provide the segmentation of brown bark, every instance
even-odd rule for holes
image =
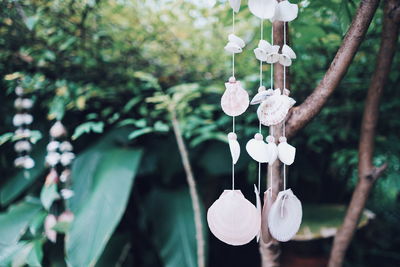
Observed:
[[[364,208],[370,192],[374,183],[381,175],[386,168],[386,164],[376,168],[373,164],[374,143],[378,118],[380,101],[384,87],[389,75],[390,69],[395,52],[399,32],[400,10],[400,2],[396,0],[388,0],[385,2],[383,26],[380,49],[377,57],[377,61],[375,71],[372,77],[365,104],[364,112],[361,127],[361,133],[359,145],[358,181],[345,217],[343,224],[336,235],[330,257],[328,267],[339,267],[343,265],[344,258],[348,247],[356,230],[358,222]]]
[[[292,109],[291,113],[286,121],[287,134],[288,138],[293,136],[318,114],[330,96],[339,84],[344,76],[368,29],[371,21],[378,6],[380,0],[362,0],[349,29],[344,39],[329,68],[320,83],[302,104]]]

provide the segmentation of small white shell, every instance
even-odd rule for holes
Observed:
[[[245,46],[245,42],[239,37],[234,34],[229,34],[228,38],[229,42],[236,44],[241,48],[244,48]]]
[[[254,15],[261,19],[268,19],[273,17],[274,16],[276,7],[278,3],[276,0],[249,0],[248,5],[251,12]]]
[[[208,225],[212,233],[221,241],[231,245],[237,246],[247,244],[256,236],[260,229],[261,218],[256,208],[252,203],[245,199],[240,190],[225,190],[217,200],[212,205],[208,210],[207,215],[207,219]]]
[[[65,152],[61,154],[60,161],[63,166],[67,166],[71,164],[73,159],[75,158],[75,154],[71,152]]]
[[[221,105],[222,109],[227,115],[232,116],[238,116],[245,112],[249,105],[249,96],[246,90],[242,88],[240,81],[236,81],[231,83],[232,82],[225,83],[226,89],[221,99]]]
[[[63,141],[60,145],[60,151],[65,152],[74,150],[73,149],[73,148],[71,143],[67,141]]]
[[[31,131],[28,129],[24,129],[18,128],[20,129],[16,129],[15,134],[14,132],[15,136],[16,139],[29,138],[31,137]]]
[[[59,121],[57,121],[50,129],[50,133],[51,137],[58,138],[59,138],[66,135],[67,133],[67,132],[63,124]]]
[[[259,213],[261,219],[261,205],[260,194],[255,184],[254,186],[254,190],[256,197],[256,208],[258,213]],[[261,233],[261,228],[258,232],[258,233],[256,237],[257,242],[259,242],[260,237]]]
[[[229,133],[228,136],[228,141],[230,150],[233,163],[234,164],[236,164],[239,158],[241,149],[240,150],[240,146],[237,140],[237,137],[235,133]]]
[[[59,147],[60,146],[60,142],[56,141],[51,141],[47,146],[47,151],[51,152],[55,152]]]
[[[24,113],[26,114],[22,114],[23,122],[23,124],[28,125],[30,125],[33,121],[33,116],[30,114]]]
[[[15,114],[13,118],[13,125],[16,127],[22,126],[24,122],[24,119],[23,114]]]
[[[232,42],[228,42],[228,43],[224,48],[227,52],[234,53],[240,53],[242,52],[242,48],[237,44]]]
[[[296,59],[296,57],[297,57],[295,53],[291,47],[285,44],[284,46],[283,44],[282,50],[282,54],[284,54],[291,58],[292,59]]]
[[[273,238],[279,241],[284,242],[289,241],[298,231],[300,227],[302,219],[302,207],[301,203],[297,197],[293,193],[291,189],[279,192],[276,200],[273,204],[268,215],[268,222],[269,230]]]
[[[68,199],[72,198],[74,195],[74,191],[73,191],[70,189],[62,189],[60,192],[61,195],[63,199],[67,200]]]
[[[15,108],[20,109],[30,109],[33,105],[33,101],[31,99],[27,98],[17,98],[16,100],[15,98],[14,104]]]
[[[275,89],[274,94],[266,99],[266,100],[262,102],[257,110],[257,114],[260,121],[263,125],[267,126],[276,125],[284,120],[290,108],[294,105],[295,101],[291,98],[286,95],[281,95],[280,89]]]
[[[46,163],[50,166],[54,166],[58,164],[60,160],[61,157],[59,153],[55,152],[49,152],[46,157],[45,159]]]
[[[241,2],[241,0],[229,0],[230,5],[231,7],[234,11],[234,12],[238,13],[240,8]]]
[[[27,156],[25,156],[23,167],[26,169],[31,169],[35,166],[35,162],[34,161],[31,157]]]
[[[268,163],[272,165],[276,160],[278,157],[278,148],[276,144],[274,143],[268,143],[267,146]]]
[[[26,141],[19,141],[15,143],[14,148],[16,152],[31,151],[31,149],[32,147],[30,142]]]
[[[278,146],[278,156],[281,162],[287,165],[291,165],[294,161],[296,152],[296,148],[292,146],[286,142],[281,142]]]
[[[56,231],[52,229],[57,223],[57,221],[56,217],[52,214],[48,214],[45,220],[44,224],[45,234],[46,236],[51,242],[56,243],[57,236],[57,232]]]
[[[258,47],[265,51],[266,53],[270,53],[273,52],[273,48],[271,44],[268,41],[264,40],[260,40],[258,44]]]
[[[279,63],[283,66],[288,67],[292,65],[292,61],[290,57],[285,54],[280,54],[279,57]]]
[[[266,163],[268,162],[267,145],[262,139],[262,136],[260,141],[254,138],[248,141],[246,145],[246,150],[251,157],[256,161],[262,163]]]
[[[253,50],[256,57],[259,61],[266,61],[267,59],[267,52],[261,48],[259,47]]]
[[[284,21],[285,22],[289,22],[297,18],[298,12],[298,8],[297,4],[292,4],[288,1],[283,1],[279,3],[276,8],[276,13],[274,17],[274,20]]]
[[[269,232],[268,223],[268,213],[273,203],[272,196],[272,191],[270,187],[269,189],[264,192],[264,204],[262,209],[261,220],[261,234],[262,240],[266,243],[270,242],[272,238]]]
[[[250,105],[254,105],[259,104],[264,101],[267,97],[272,95],[272,94],[271,90],[267,90],[259,92],[258,92],[252,99],[250,103]]]

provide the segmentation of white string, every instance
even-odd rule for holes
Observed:
[[[261,164],[259,161],[258,166],[258,189],[260,195],[261,193]],[[259,86],[261,87],[263,83],[263,63],[260,59],[260,63],[259,80],[260,82]],[[263,19],[261,19],[260,24],[260,40],[263,40]],[[262,131],[262,128],[261,121],[259,121],[259,132],[261,135]]]
[[[286,184],[287,180],[286,173],[286,164],[283,164],[283,172],[284,186],[284,190],[286,190]],[[283,83],[284,91],[286,88],[286,66],[284,66],[283,69]],[[283,33],[284,39],[284,45],[286,45],[286,22],[283,23],[284,31],[284,35]],[[283,137],[287,136],[286,135],[285,132],[285,120],[283,123]]]
[[[235,188],[235,168],[234,164],[235,166],[233,159],[232,160],[232,190],[236,189]],[[235,118],[233,115],[232,120],[232,130],[234,134],[235,132]]]
[[[232,160],[232,190],[236,189],[235,188],[235,165],[233,159]],[[232,53],[232,77],[235,77],[235,53]],[[232,32],[234,35],[235,31],[235,13],[233,9],[232,11]],[[235,118],[233,115],[232,120],[232,130],[234,134],[235,132]]]

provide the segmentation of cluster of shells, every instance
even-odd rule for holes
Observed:
[[[34,167],[35,163],[32,157],[30,157],[30,153],[32,149],[32,145],[30,141],[31,135],[31,131],[29,128],[33,121],[33,116],[29,112],[33,105],[33,100],[27,97],[26,97],[24,88],[19,85],[15,88],[15,92],[17,96],[16,100],[15,98],[14,106],[17,112],[13,118],[13,124],[17,129],[15,130],[14,137],[17,141],[14,145],[14,148],[18,155],[14,162],[14,165],[19,168],[30,169]]]

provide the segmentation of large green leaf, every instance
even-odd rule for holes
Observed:
[[[34,203],[25,201],[14,205],[12,205],[7,212],[0,214],[0,249],[9,246],[16,244],[20,238],[25,232],[29,225],[29,224],[40,211],[42,208],[40,203]]]
[[[150,224],[151,239],[158,250],[165,267],[197,267],[197,253],[196,236],[194,220],[194,214],[191,200],[188,189],[184,189],[177,191],[154,190],[147,200],[145,213]],[[202,207],[203,231],[206,241],[207,235],[204,210]],[[207,250],[207,241],[206,243],[206,252]]]
[[[81,203],[81,208],[77,211],[76,216],[67,235],[66,241],[67,261],[72,266],[94,266],[119,222],[125,210],[133,183],[139,164],[142,153],[141,150],[114,148],[110,148],[102,151],[103,156],[96,163],[94,174],[92,187],[87,201]],[[84,178],[76,174],[73,178],[77,180]]]

